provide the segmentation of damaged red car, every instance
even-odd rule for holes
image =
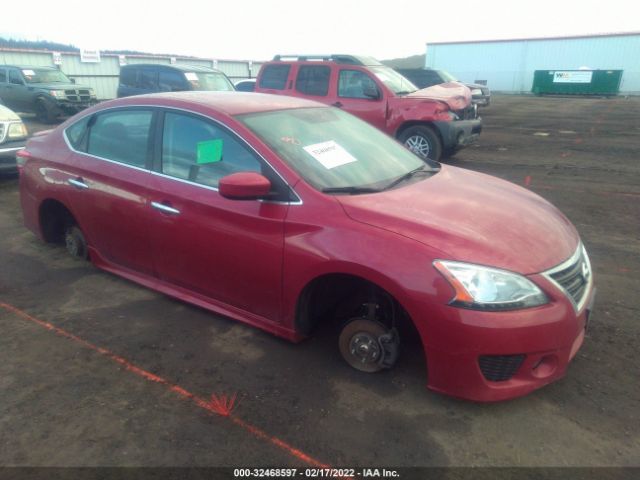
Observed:
[[[422,159],[368,123],[338,109],[295,97],[231,92],[184,92],[134,97],[105,102],[80,113],[47,134],[32,138],[19,156],[21,202],[26,226],[47,242],[61,242],[75,257],[88,258],[98,267],[148,287],[297,342],[330,323],[337,322],[336,347],[350,366],[368,373],[392,367],[402,351],[402,322],[411,322],[426,356],[428,388],[474,401],[496,401],[520,396],[562,377],[582,343],[594,295],[593,278],[587,253],[574,227],[556,208],[532,192],[494,177]]]

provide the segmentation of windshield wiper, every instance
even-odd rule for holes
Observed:
[[[435,173],[439,169],[429,168],[425,165],[423,165],[402,175],[392,181],[383,188],[383,190],[388,190],[401,183],[412,178],[415,175],[419,173]]]
[[[328,187],[321,190],[324,193],[341,193],[354,195],[355,194],[372,193],[376,193],[381,191],[380,189],[369,187],[347,186],[343,187]]]

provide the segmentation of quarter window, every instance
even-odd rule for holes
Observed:
[[[257,157],[235,138],[231,134],[214,124],[195,117],[181,114],[166,113],[164,123],[162,153],[162,172],[170,176],[217,188],[219,179],[230,174],[238,172],[256,172],[261,173],[261,164]]]
[[[152,111],[125,110],[109,113],[99,114],[95,122],[90,128],[87,152],[92,155],[139,167],[145,167],[150,150],[149,146],[150,130],[153,115]]]
[[[296,80],[296,90],[304,94],[316,96],[326,96],[328,92],[330,73],[331,71],[329,66],[302,65],[299,68]]]
[[[78,151],[86,152],[86,146],[88,138],[87,131],[88,133],[88,123],[92,116],[87,116],[82,119],[69,127],[65,131],[66,135],[69,142],[73,148]]]
[[[120,84],[130,87],[136,87],[136,77],[137,71],[133,68],[122,68],[120,75]]]
[[[260,79],[260,87],[270,89],[284,90],[285,88],[291,65],[269,65],[265,67]]]

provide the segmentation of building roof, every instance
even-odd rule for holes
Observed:
[[[504,42],[527,41],[568,40],[590,38],[629,36],[640,36],[640,31],[634,31],[630,32],[621,32],[599,33],[576,35],[559,36],[539,37],[519,38],[495,39],[464,40],[458,41],[427,42],[427,45],[439,45],[462,44],[493,43]]]

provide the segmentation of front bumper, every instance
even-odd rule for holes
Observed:
[[[0,144],[0,174],[11,174],[17,172],[16,157],[17,152],[25,147],[25,139],[17,141],[7,142]]]
[[[77,102],[61,99],[57,99],[54,103],[55,107],[63,113],[75,113],[79,112],[96,104],[98,100],[92,100],[84,102]]]
[[[447,122],[435,122],[443,141],[443,147],[445,151],[453,152],[470,144],[475,142],[479,137],[482,130],[482,122],[481,118],[470,120],[454,120]]]
[[[429,312],[430,319],[419,329],[425,349],[428,371],[428,388],[449,395],[480,402],[490,402],[510,399],[525,395],[564,376],[569,363],[582,345],[595,294],[595,290],[591,283],[583,308],[576,312],[570,300],[542,275],[530,276],[545,291],[551,300],[548,304],[534,308],[501,312],[487,312],[465,309],[444,305],[436,312]],[[499,381],[490,380],[492,374],[504,367],[494,364],[488,375],[486,364],[481,367],[481,357],[509,361],[515,358],[518,362],[514,372]]]
[[[489,95],[479,95],[477,96],[473,96],[472,99],[472,103],[473,103],[479,106],[484,106],[486,107],[490,105],[491,96]]]

